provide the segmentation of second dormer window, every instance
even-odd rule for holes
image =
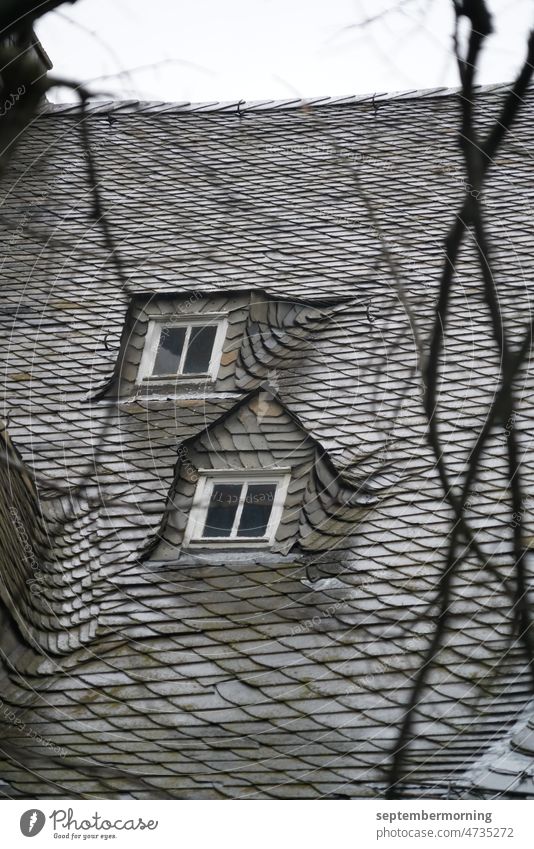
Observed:
[[[218,315],[189,316],[181,319],[155,319],[150,321],[146,337],[145,346],[139,369],[139,379],[209,379],[214,380],[217,375],[226,329],[226,322],[224,317]]]
[[[288,471],[278,469],[269,471],[259,470],[248,473],[225,471],[202,472],[198,482],[193,504],[184,538],[184,545],[199,545],[224,546],[230,544],[234,546],[267,546],[272,543],[276,534],[284,506],[290,477]]]

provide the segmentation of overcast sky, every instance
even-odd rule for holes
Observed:
[[[88,83],[94,91],[104,91],[114,98],[172,101],[248,100],[393,91],[457,84],[457,72],[451,57],[451,0],[229,0],[79,0],[74,5],[64,4],[57,12],[46,15],[36,30],[53,63],[56,74]],[[478,81],[486,83],[510,80],[524,54],[527,28],[534,22],[533,0],[495,0],[489,4],[495,15],[496,34],[489,41]],[[73,100],[72,94],[64,90],[51,95],[52,100]]]

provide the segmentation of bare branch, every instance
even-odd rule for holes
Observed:
[[[4,39],[10,35],[19,31],[30,28],[34,21],[66,2],[73,4],[77,0],[36,0],[3,0],[2,7],[0,11],[0,38]]]

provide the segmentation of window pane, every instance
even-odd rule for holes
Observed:
[[[183,369],[183,372],[188,374],[199,373],[205,373],[208,371],[217,329],[217,325],[201,326],[192,325],[190,339]]]
[[[153,369],[153,374],[177,374],[186,334],[186,327],[167,327],[163,326],[161,331],[158,350]]]
[[[265,536],[269,519],[272,509],[277,486],[276,483],[262,483],[260,484],[249,484],[239,525],[237,536],[242,537],[260,537]]]
[[[211,496],[204,529],[203,533],[203,537],[226,537],[230,536],[231,531],[239,503],[242,488],[242,484],[219,483],[214,486]]]

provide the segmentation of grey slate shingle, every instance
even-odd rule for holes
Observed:
[[[87,118],[104,202],[125,269],[133,306],[120,287],[98,224],[91,219],[91,202],[76,108],[49,107],[27,131],[3,188],[0,222],[5,234],[2,272],[3,373],[10,434],[27,465],[57,481],[83,481],[96,456],[97,473],[71,509],[66,498],[43,503],[53,551],[43,555],[44,594],[3,601],[23,625],[19,635],[5,618],[5,699],[31,728],[66,751],[54,759],[7,723],[8,751],[1,771],[12,793],[42,797],[315,798],[327,795],[370,796],[379,792],[413,675],[430,636],[429,614],[442,561],[448,517],[426,444],[424,418],[412,375],[415,345],[382,255],[381,238],[387,235],[423,333],[428,332],[447,228],[464,190],[456,138],[459,100],[450,92],[332,100],[303,110],[298,103],[200,106],[99,104]],[[275,370],[277,396],[334,465],[316,467],[315,496],[299,521],[305,554],[139,562],[139,555],[161,525],[181,443],[198,438]],[[515,750],[511,768],[492,760],[478,783],[485,788],[509,788],[533,758],[530,732],[513,733],[514,718],[529,707],[524,658],[512,644],[508,595],[493,576],[466,560],[455,583],[448,637],[417,713],[417,737],[407,752],[410,792],[439,792],[451,781],[467,782],[480,756],[489,757],[495,736]],[[174,399],[171,387],[159,397],[110,392],[125,324],[144,301],[157,308],[162,295],[200,300],[251,303],[247,337],[239,321],[231,322],[223,391],[197,404],[192,393]],[[458,479],[499,376],[472,242],[462,249],[453,306],[456,318],[446,336],[443,363],[450,377],[440,398],[440,428]],[[494,242],[493,259],[506,319],[516,339],[528,316],[532,294],[531,177],[532,97],[530,92],[513,133],[490,174],[485,195]],[[481,543],[508,584],[510,545],[504,533],[505,478],[497,433],[488,448],[469,512]],[[531,374],[524,370],[516,426],[523,436],[526,493],[533,498]],[[505,91],[497,86],[477,95],[478,122],[487,128]],[[238,448],[265,459],[264,441],[244,426],[233,437]],[[284,417],[263,427],[283,445],[292,446],[294,425]],[[372,227],[352,177],[355,167],[376,210],[380,233]],[[142,346],[141,324],[130,326],[131,375]],[[374,490],[367,502],[349,499],[364,483]],[[336,504],[338,475],[346,481],[346,505]]]

